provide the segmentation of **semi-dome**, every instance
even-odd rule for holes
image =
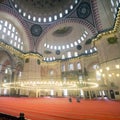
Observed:
[[[0,25],[0,29],[5,29],[0,34],[2,36],[2,40],[13,46],[17,49],[26,53],[31,52],[35,52],[43,56],[43,60],[48,61],[53,61],[59,59],[63,59],[68,58],[77,57],[84,54],[90,54],[97,51],[97,48],[93,45],[91,45],[93,39],[99,34],[105,31],[112,29],[115,23],[117,13],[119,4],[119,1],[115,1],[111,0],[110,1],[100,0],[101,1],[95,0],[29,0],[8,0],[9,2],[5,1],[1,1],[1,11],[0,18],[1,16]],[[11,30],[5,31],[7,27]],[[1,13],[5,9],[6,13]],[[9,34],[5,37],[6,32]],[[17,39],[18,43],[15,43]],[[27,31],[27,34],[24,33]]]

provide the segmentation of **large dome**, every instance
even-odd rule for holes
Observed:
[[[56,20],[63,17],[64,16],[65,16],[70,13],[73,9],[78,3],[78,1],[77,0],[73,1],[75,0],[30,0],[32,1],[26,0],[12,0],[11,4],[13,5],[16,10],[20,13],[21,13],[25,14],[23,16],[27,19],[31,20],[32,16],[33,17],[33,21],[37,21],[46,22]],[[48,19],[52,18],[51,19],[51,20]],[[39,20],[36,20],[37,19]]]

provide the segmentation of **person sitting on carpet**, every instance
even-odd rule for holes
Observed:
[[[70,95],[69,98],[69,102],[72,102],[72,99]]]

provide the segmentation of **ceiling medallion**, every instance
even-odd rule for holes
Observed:
[[[82,46],[81,45],[77,45],[77,49],[80,50],[82,49]]]
[[[40,36],[41,32],[42,34],[42,29],[40,25],[35,24],[31,26],[31,33],[32,35],[37,37]]]
[[[60,50],[56,50],[56,54],[59,55],[60,55]]]
[[[77,10],[77,14],[79,18],[85,19],[86,18],[90,15],[91,11],[90,4],[88,2],[84,2],[80,4]]]

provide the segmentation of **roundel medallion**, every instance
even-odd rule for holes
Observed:
[[[77,50],[81,50],[82,48],[82,46],[81,45],[77,45]]]
[[[60,50],[56,50],[56,54],[59,55],[60,55]]]
[[[40,36],[41,32],[42,34],[42,29],[40,25],[35,24],[31,26],[31,33],[32,35],[37,37]]]
[[[91,11],[90,4],[86,2],[84,2],[80,4],[77,10],[77,13],[78,17],[83,19],[88,17],[90,15]]]

